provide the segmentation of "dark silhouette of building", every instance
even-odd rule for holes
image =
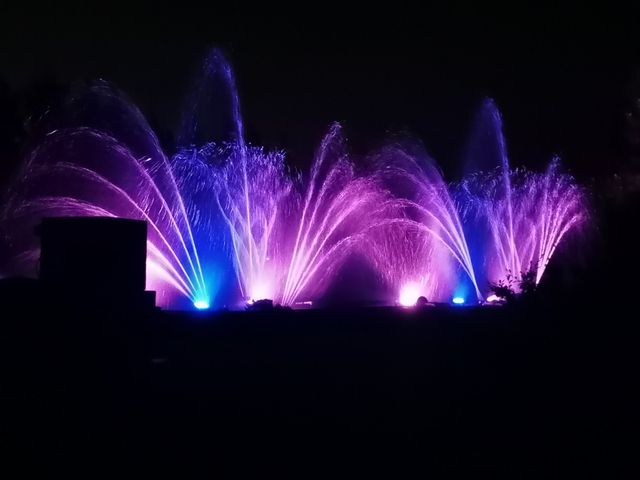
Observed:
[[[145,292],[147,225],[142,221],[104,217],[61,217],[57,218],[45,218],[36,230],[41,239],[41,253],[39,271],[42,287],[48,291],[54,291],[63,298],[68,298],[81,303],[96,303],[114,305],[139,306],[152,304],[154,300],[152,292]]]

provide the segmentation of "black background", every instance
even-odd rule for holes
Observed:
[[[547,7],[538,3],[505,5],[450,3],[444,6],[409,7],[396,3],[377,8],[317,3],[286,9],[255,7],[232,8],[212,2],[196,7],[186,5],[119,5],[105,2],[93,5],[4,5],[0,11],[0,94],[4,127],[1,140],[5,175],[21,144],[15,124],[38,111],[56,87],[78,79],[104,78],[117,84],[138,104],[165,143],[170,147],[189,82],[208,48],[216,44],[226,52],[236,71],[249,141],[288,150],[290,162],[304,169],[330,121],[343,121],[355,151],[363,152],[380,144],[388,133],[409,133],[423,140],[451,179],[459,175],[460,157],[475,109],[485,95],[495,98],[503,113],[512,163],[540,168],[554,152],[563,156],[566,167],[581,177],[613,171],[625,157],[624,112],[631,106],[634,74],[638,65],[637,8],[576,5]]]

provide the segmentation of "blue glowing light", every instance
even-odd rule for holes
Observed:
[[[206,300],[197,300],[193,302],[195,309],[202,310],[210,308],[208,307],[210,306],[208,301]]]
[[[463,297],[457,296],[452,299],[452,302],[457,305],[464,304],[465,300]]]

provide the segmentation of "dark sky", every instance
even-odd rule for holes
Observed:
[[[422,139],[450,176],[454,176],[474,111],[483,96],[493,96],[502,109],[512,161],[538,167],[554,152],[562,154],[566,165],[579,175],[592,175],[612,167],[622,156],[623,111],[630,102],[632,73],[640,64],[640,24],[637,10],[587,7],[542,8],[537,4],[507,8],[459,4],[446,8],[405,9],[397,2],[395,9],[349,13],[347,5],[309,4],[295,13],[230,11],[210,2],[208,8],[187,8],[179,1],[170,7],[121,8],[104,1],[94,8],[57,6],[40,11],[37,7],[0,6],[0,81],[6,81],[17,99],[43,78],[65,83],[79,78],[101,77],[114,82],[129,94],[159,129],[171,129],[178,124],[180,107],[190,79],[209,45],[222,46],[235,67],[249,138],[255,143],[286,148],[296,164],[304,164],[331,120],[343,121],[356,151],[379,145],[388,132],[408,132]]]

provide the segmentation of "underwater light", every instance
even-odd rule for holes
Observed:
[[[249,302],[253,303],[262,300],[266,299],[270,299],[273,297],[270,286],[267,282],[263,281],[258,281],[254,284],[249,300]]]
[[[453,297],[452,302],[457,305],[464,304],[465,300],[463,297],[457,296],[455,297]]]
[[[420,296],[420,286],[416,283],[412,282],[404,285],[401,290],[399,296],[398,303],[402,306],[407,307],[414,306]]]
[[[210,306],[209,302],[206,300],[197,300],[193,302],[193,304],[196,309],[201,310],[208,309]]]

